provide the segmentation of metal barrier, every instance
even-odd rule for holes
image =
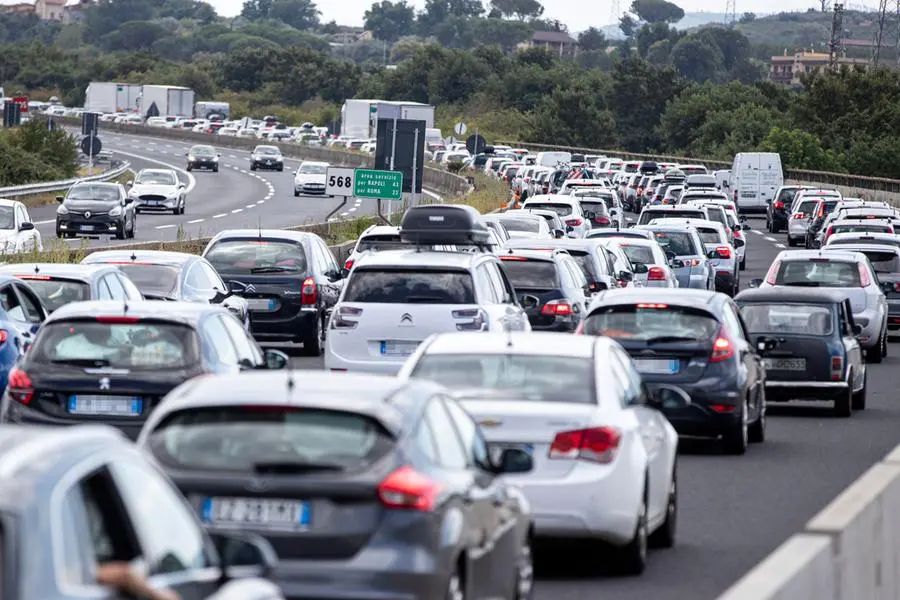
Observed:
[[[125,173],[131,166],[130,162],[125,161],[97,175],[58,181],[47,182],[0,188],[0,197],[7,198],[13,198],[38,195],[67,189],[76,183],[82,182],[99,181],[107,181],[118,177]]]

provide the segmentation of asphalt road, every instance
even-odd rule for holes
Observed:
[[[590,548],[570,547],[538,554],[537,600],[584,600],[603,597],[627,600],[712,600],[797,530],[849,484],[900,442],[900,408],[893,393],[892,370],[900,365],[900,344],[892,344],[884,364],[868,366],[868,409],[847,419],[832,418],[828,407],[811,405],[771,408],[766,443],[752,446],[744,457],[721,456],[712,444],[685,446],[679,464],[680,507],[678,541],[675,549],[652,551],[646,573],[638,578],[616,578],[604,575],[602,558]],[[771,235],[765,232],[763,220],[753,218],[750,222],[755,230],[748,233],[747,270],[741,274],[744,288],[752,278],[763,278],[774,257],[785,245],[784,234]],[[298,368],[322,369],[322,359],[296,359]]]

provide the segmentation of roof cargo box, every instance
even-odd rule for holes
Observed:
[[[440,205],[425,205],[409,208],[404,215],[400,227],[400,237],[406,243],[425,245],[440,244],[490,246],[491,240],[487,226],[480,219],[480,213],[472,207],[463,205]]]

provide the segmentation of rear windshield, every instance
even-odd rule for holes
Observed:
[[[706,340],[715,334],[720,328],[719,322],[707,312],[690,307],[674,306],[663,304],[637,304],[602,307],[593,311],[585,321],[584,333],[590,335],[599,335],[638,341],[645,341],[657,338],[681,337],[697,340]]]
[[[356,252],[385,250],[394,249],[403,244],[399,234],[382,234],[380,235],[371,235],[361,238],[358,243],[356,248]]]
[[[188,409],[174,413],[165,419],[148,438],[151,451],[162,463],[191,469],[243,471],[256,471],[281,468],[287,470],[293,465],[300,472],[317,468],[337,471],[354,468],[381,458],[392,448],[393,442],[390,436],[378,423],[363,415],[339,411],[291,408],[275,406],[221,406]]]
[[[858,250],[868,257],[874,269],[878,273],[895,273],[900,272],[900,258],[897,253],[892,252],[868,250]]]
[[[41,331],[28,355],[30,361],[40,364],[56,363],[61,364],[74,364],[79,366],[153,370],[190,367],[197,363],[199,354],[196,331],[180,324],[155,321],[121,324],[104,323],[87,320],[53,322],[42,327]]]
[[[790,188],[784,189],[779,193],[777,200],[787,204],[792,202],[794,198],[797,194],[799,190],[795,188]]]
[[[515,289],[530,288],[556,289],[560,286],[555,263],[550,261],[534,260],[507,260],[505,257],[502,261],[507,276]]]
[[[818,204],[818,201],[811,201],[807,200],[800,203],[796,210],[797,213],[803,213],[807,218],[812,216]]]
[[[715,229],[703,228],[697,228],[697,230],[702,242],[705,244],[717,244],[722,243],[719,231]]]
[[[38,296],[48,311],[52,312],[61,307],[72,302],[90,300],[90,287],[87,283],[79,281],[62,279],[32,279],[25,277],[26,281],[29,286]]]
[[[590,201],[582,200],[580,203],[582,208],[585,213],[592,212],[597,216],[605,216],[609,213],[606,204],[601,201]]]
[[[146,299],[165,298],[175,298],[177,293],[180,268],[166,265],[135,265],[125,264],[118,267],[130,279]]]
[[[646,246],[636,245],[631,245],[620,243],[620,247],[622,248],[626,255],[633,264],[643,264],[647,265],[654,264],[655,262],[652,249]]]
[[[708,209],[709,218],[708,220],[722,224],[727,226],[727,218],[723,209],[713,208]]]
[[[596,272],[595,265],[588,252],[573,250],[569,249],[568,252],[575,260],[586,274],[590,280],[596,280],[598,274]]]
[[[412,374],[414,378],[431,380],[456,391],[459,398],[465,400],[517,400],[592,404],[596,403],[595,386],[587,384],[593,381],[593,359],[580,357],[543,355],[490,354],[486,355],[470,354],[426,354],[419,361]],[[560,383],[578,381],[586,385],[566,386]]]
[[[567,216],[572,214],[572,207],[566,204],[554,203],[529,203],[524,206],[525,209],[534,209],[551,211],[560,216]]]
[[[897,247],[900,247],[900,240],[876,238],[872,237],[867,238],[863,237],[852,236],[850,237],[841,239],[829,238],[827,245],[829,247],[835,245],[856,245],[862,243],[871,243],[879,245],[885,245]]]
[[[684,232],[654,232],[655,237],[664,252],[671,252],[678,256],[695,256],[701,254],[694,244],[694,239],[691,234]]]
[[[833,225],[831,234],[840,233],[869,232],[890,233],[894,230],[891,225],[880,223],[861,223],[859,224],[843,224]]]
[[[814,259],[812,260],[782,262],[776,278],[776,285],[816,287],[830,287],[849,288],[860,287],[859,267],[856,263],[823,259]]]
[[[751,303],[743,306],[741,312],[748,330],[753,333],[780,333],[823,336],[832,334],[833,328],[833,313],[831,307],[820,305]]]
[[[238,274],[279,273],[306,273],[308,266],[304,248],[298,243],[289,241],[233,240],[226,240],[214,244],[204,256],[219,273]]]
[[[505,172],[505,176],[509,178],[515,177],[519,171],[520,167],[509,167]]]
[[[640,216],[638,224],[647,224],[654,219],[670,218],[699,219],[706,220],[706,216],[703,212],[695,210],[669,210],[663,211],[645,210]]]
[[[475,304],[475,294],[471,275],[465,271],[441,270],[385,269],[364,268],[353,271],[348,281],[343,302],[387,303]]]
[[[506,227],[508,231],[523,232],[535,233],[539,232],[539,226],[538,221],[531,219],[525,219],[509,218],[501,220],[502,224]]]

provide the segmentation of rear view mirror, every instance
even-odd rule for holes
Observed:
[[[350,270],[346,268],[342,268],[340,272],[340,277],[341,279],[345,279],[349,276]]]
[[[565,232],[564,231],[559,229],[555,229],[553,232],[554,237],[558,239],[563,237],[565,236]]]
[[[707,258],[713,260],[717,260],[717,259],[721,258],[716,250],[712,250],[707,253]]]
[[[675,260],[677,256],[674,252],[670,251],[666,251],[665,256],[666,254],[667,259],[670,263]]]
[[[124,199],[126,205],[134,203],[134,198],[130,197],[126,197],[125,200]]]
[[[228,580],[255,577],[267,579],[278,563],[277,555],[269,542],[260,535],[249,532],[230,532],[226,533],[210,532],[209,535],[219,555],[223,571],[223,579]]]
[[[265,369],[271,370],[281,370],[287,367],[290,359],[286,354],[280,351],[272,349],[267,349],[264,351]]]
[[[242,283],[235,281],[230,281],[226,284],[228,285],[228,290],[231,294],[236,295],[240,295],[246,291],[246,285]]]
[[[30,222],[22,222],[19,227],[19,231],[25,231],[34,230],[35,228],[34,223]]]
[[[678,259],[674,259],[670,262],[670,266],[675,269],[685,268],[685,264],[683,260]]]
[[[747,243],[743,240],[739,239],[735,239],[732,245],[736,248],[744,247]]]
[[[634,277],[634,273],[627,271],[622,270],[618,275],[618,279],[625,281],[632,281]]]
[[[895,291],[895,284],[892,282],[880,282],[880,286],[882,290],[885,294],[891,293]]]
[[[751,230],[751,226],[749,224],[745,223],[743,223],[742,228],[743,231],[747,231]]]
[[[133,180],[128,180],[125,185],[128,187],[130,187],[134,185],[134,184]]]
[[[858,336],[862,334],[863,330],[862,326],[858,324],[854,324],[853,328],[854,334]]]
[[[652,384],[648,386],[649,392],[648,405],[659,410],[683,409],[692,405],[691,397],[682,389],[676,386],[665,384]]]
[[[64,201],[64,197],[62,196],[56,196],[55,199],[57,202],[61,203]]]
[[[763,279],[759,278],[755,279],[752,279],[749,283],[749,287],[752,288],[756,288],[760,287],[763,283]]]

